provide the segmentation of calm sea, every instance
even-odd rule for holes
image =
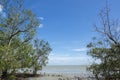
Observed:
[[[88,70],[87,72],[87,67],[89,66],[86,65],[49,65],[45,67],[43,67],[42,71],[40,71],[38,72],[45,73],[52,73],[55,74],[53,73],[58,74],[90,74]]]

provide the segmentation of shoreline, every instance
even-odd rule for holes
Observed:
[[[46,73],[41,76],[37,77],[31,77],[24,80],[91,80],[89,79],[91,78],[81,75],[77,75],[73,74],[75,75],[63,74],[48,74]],[[92,80],[94,80],[94,79],[90,79]]]

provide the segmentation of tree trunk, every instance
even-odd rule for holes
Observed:
[[[99,78],[97,74],[95,74],[95,78],[98,80],[99,80]]]
[[[36,75],[37,73],[37,68],[35,67],[33,71],[33,74]]]
[[[8,72],[7,74],[7,69],[3,71],[2,72],[1,79],[3,79],[7,78]]]

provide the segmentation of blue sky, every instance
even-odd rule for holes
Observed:
[[[104,8],[105,4],[106,1],[104,0],[26,0],[25,2],[25,6],[33,11],[41,20],[41,24],[37,31],[38,31],[36,37],[40,39],[43,39],[49,42],[53,50],[50,55],[49,58],[49,65],[80,65],[89,64],[93,62],[93,59],[89,56],[86,54],[87,48],[86,50],[86,45],[90,42],[93,36],[96,36],[96,34],[94,31],[93,24],[99,22],[99,18],[98,14],[100,10],[100,9]],[[109,2],[111,9],[111,14],[115,16],[111,16],[119,19],[120,15],[119,7],[120,0],[112,0]]]

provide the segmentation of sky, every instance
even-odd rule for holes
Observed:
[[[94,59],[87,55],[87,50],[86,46],[92,39],[92,37],[97,36],[98,36],[94,29],[93,24],[99,23],[99,15],[98,15],[101,9],[102,9],[105,7],[106,1],[104,0],[25,0],[25,7],[31,9],[41,21],[41,25],[39,27],[37,31],[36,37],[40,39],[44,39],[44,40],[48,41],[52,49],[52,51],[49,56],[49,61],[48,65],[87,65],[91,64],[94,60]],[[119,11],[120,5],[119,7],[120,0],[109,0],[109,4],[111,9],[111,15],[115,15],[110,17],[119,18],[120,16],[120,9]]]

